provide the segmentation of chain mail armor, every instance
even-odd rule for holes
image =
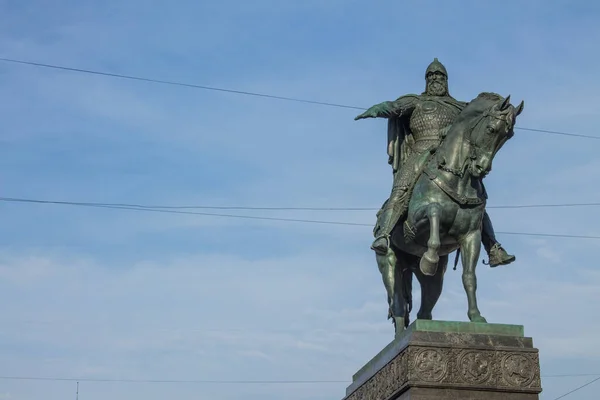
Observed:
[[[422,96],[417,103],[410,117],[409,125],[414,141],[406,158],[402,163],[398,171],[394,173],[394,179],[392,191],[389,199],[378,214],[378,222],[374,231],[375,236],[388,236],[391,230],[406,211],[408,207],[408,201],[413,187],[428,159],[428,155],[437,149],[442,139],[442,133],[451,125],[460,110],[445,104],[434,98]]]

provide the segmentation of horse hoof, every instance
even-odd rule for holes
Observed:
[[[405,329],[405,324],[406,320],[405,317],[394,317],[395,335],[396,338],[400,336],[404,333]]]
[[[434,276],[437,271],[438,262],[433,262],[429,260],[424,256],[425,257],[422,257],[419,264],[421,272],[425,275],[430,276]]]
[[[474,323],[487,323],[487,321],[483,316],[479,315],[475,315],[475,316],[470,317],[470,321]]]

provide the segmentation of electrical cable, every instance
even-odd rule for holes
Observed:
[[[362,107],[335,103],[310,100],[269,94],[246,91],[222,88],[174,81],[163,80],[122,74],[112,73],[95,70],[70,67],[8,58],[0,58],[0,61],[17,64],[82,73],[132,80],[186,87],[205,90],[224,92],[243,95],[267,98],[333,107],[360,110],[368,109],[366,107]],[[600,136],[596,136],[549,130],[521,127],[515,127],[515,129],[534,132],[600,140]]]

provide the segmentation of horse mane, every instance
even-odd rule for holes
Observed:
[[[483,92],[479,94],[476,99],[484,99],[488,100],[497,101],[504,100],[504,98],[500,95],[496,93],[490,92]]]
[[[473,129],[476,123],[485,112],[490,110],[492,106],[505,99],[498,94],[490,92],[482,92],[477,97],[467,104],[465,108],[461,111],[449,128],[446,134],[446,138],[441,146],[443,150],[437,152],[436,158],[439,165],[443,165],[447,168],[458,173],[465,167],[466,154],[463,154],[463,147],[455,144],[455,140],[461,141],[464,136],[468,136]]]
[[[496,93],[490,92],[481,92],[477,97],[467,104],[467,105],[457,117],[453,125],[463,124],[482,114],[484,112],[488,110],[496,103],[505,99],[502,96]]]

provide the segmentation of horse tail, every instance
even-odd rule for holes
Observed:
[[[459,247],[456,252],[455,260],[454,262],[454,266],[453,270],[456,270],[457,268],[458,263],[459,261],[460,251],[460,247]]]

